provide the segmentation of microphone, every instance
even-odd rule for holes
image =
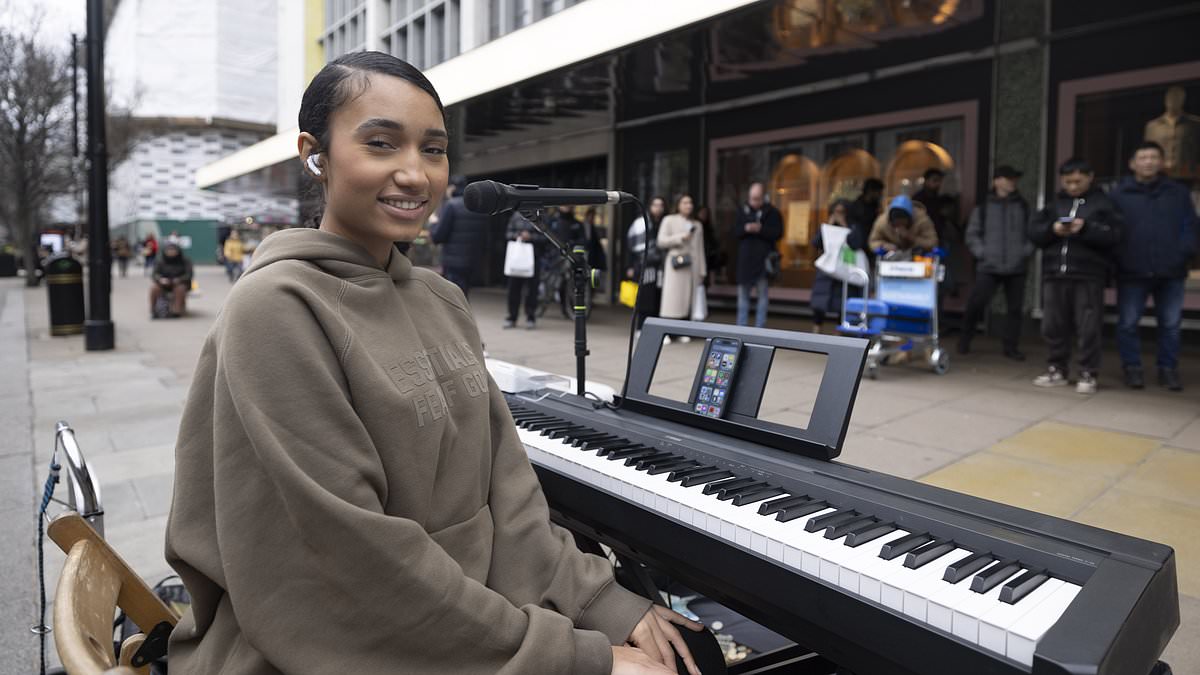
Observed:
[[[472,182],[466,186],[464,193],[464,204],[468,210],[479,213],[494,215],[507,211],[524,207],[540,207],[564,205],[603,204],[614,204],[634,200],[633,196],[624,192],[593,189],[556,188],[519,184],[509,185],[490,180]]]

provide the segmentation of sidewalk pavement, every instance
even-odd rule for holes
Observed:
[[[1033,338],[1025,340],[1031,359],[1020,365],[1000,358],[998,345],[980,338],[975,354],[954,358],[950,373],[940,377],[915,364],[882,368],[879,381],[863,381],[839,461],[1170,544],[1176,548],[1183,622],[1164,657],[1178,673],[1200,675],[1200,645],[1186,637],[1200,630],[1200,476],[1200,357],[1188,354],[1182,369],[1191,386],[1180,395],[1153,388],[1136,393],[1121,388],[1115,354],[1108,353],[1098,395],[1083,398],[1069,389],[1037,390],[1029,382],[1041,371],[1044,352]],[[0,280],[0,343],[18,346],[0,355],[0,476],[6,485],[30,487],[0,491],[0,541],[15,543],[0,553],[5,582],[0,587],[0,651],[18,656],[0,665],[0,673],[26,673],[37,652],[27,626],[33,622],[33,555],[28,545],[34,525],[29,515],[45,475],[57,419],[70,421],[102,484],[107,538],[151,584],[171,572],[163,559],[163,532],[170,499],[174,441],[195,358],[230,286],[217,267],[197,267],[200,293],[189,298],[189,318],[150,322],[146,298],[147,283],[133,267],[129,279],[113,279],[113,311],[118,349],[105,353],[86,353],[81,337],[50,338],[44,288],[25,290],[17,280]],[[572,323],[554,315],[542,318],[536,331],[502,330],[504,294],[481,289],[470,296],[490,356],[551,372],[574,374]],[[806,424],[820,375],[820,364],[801,358],[776,363],[761,413],[783,423]],[[589,324],[588,378],[619,388],[624,374],[629,319],[625,308],[597,308]],[[687,392],[701,345],[694,343],[669,345],[653,384],[664,392]],[[50,595],[63,557],[52,544],[46,550]],[[771,327],[806,330],[805,321],[772,318]],[[718,313],[712,320],[731,321],[732,317]]]

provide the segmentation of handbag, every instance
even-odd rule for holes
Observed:
[[[636,282],[629,280],[623,280],[620,285],[619,294],[619,300],[620,304],[631,308],[635,307],[638,293],[639,286]]]
[[[690,254],[676,254],[671,257],[672,269],[683,269],[691,266],[692,262],[692,258]]]
[[[781,254],[776,250],[772,249],[767,255],[764,260],[764,272],[769,281],[775,281],[779,276],[781,272]]]
[[[504,264],[504,273],[506,277],[521,278],[530,278],[534,277],[535,260],[534,247],[532,243],[514,240],[508,242]]]

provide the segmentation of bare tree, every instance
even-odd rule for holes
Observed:
[[[71,77],[66,55],[38,44],[32,36],[20,35],[0,26],[0,217],[6,224],[25,260],[27,283],[36,284],[33,263],[37,261],[35,232],[49,202],[53,197],[70,191],[73,183],[71,140]]]

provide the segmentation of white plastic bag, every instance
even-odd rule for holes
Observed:
[[[868,263],[866,255],[863,251],[851,249],[845,242],[850,232],[849,228],[827,224],[821,224],[821,234],[824,251],[815,264],[817,268],[835,279],[858,286],[863,286],[868,275]],[[853,270],[860,270],[861,273],[854,273]]]
[[[534,247],[532,243],[514,240],[508,242],[504,264],[504,273],[506,277],[525,278],[530,278],[534,277],[535,261]]]
[[[694,290],[693,300],[691,308],[690,319],[694,321],[704,321],[707,317],[708,313],[706,289],[703,284],[697,283]]]

